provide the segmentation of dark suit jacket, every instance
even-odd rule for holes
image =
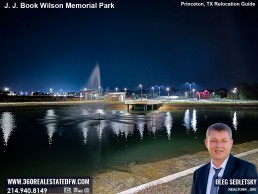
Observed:
[[[248,162],[235,157],[230,154],[228,161],[226,165],[224,173],[222,178],[228,178],[232,179],[237,178],[235,179],[248,178],[257,178],[257,170],[254,164]],[[195,171],[193,177],[193,182],[191,194],[206,194],[206,190],[208,179],[210,167],[210,161],[209,163],[203,166]],[[228,187],[220,186],[218,192],[218,194],[232,194],[243,193],[245,192],[228,191]],[[256,188],[257,192],[248,192],[251,194],[257,194],[258,192],[258,188]]]

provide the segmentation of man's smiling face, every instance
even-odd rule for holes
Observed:
[[[230,153],[233,144],[233,140],[230,137],[230,135],[228,131],[222,131],[210,130],[205,140],[205,145],[209,152],[212,160],[214,164],[218,164],[218,165],[222,164],[225,159],[227,158]]]

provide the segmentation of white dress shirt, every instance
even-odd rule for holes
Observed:
[[[215,174],[215,170],[213,168],[219,169],[220,168],[222,168],[218,174],[218,177],[221,178],[223,176],[226,165],[229,158],[229,155],[220,166],[218,168],[216,167],[215,166],[211,160],[210,165],[210,169],[208,179],[206,191],[206,194],[210,194],[211,186],[213,177]]]

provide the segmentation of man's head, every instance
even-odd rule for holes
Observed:
[[[228,156],[229,155],[233,144],[232,133],[231,129],[225,124],[221,123],[216,123],[208,127],[206,134],[205,145],[209,152],[212,160],[215,165],[217,164],[219,165],[223,163],[223,162]]]

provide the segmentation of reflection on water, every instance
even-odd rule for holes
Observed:
[[[16,126],[15,125],[15,120],[13,114],[10,112],[3,112],[1,115],[0,123],[1,125],[2,133],[3,131],[4,146],[7,146],[8,145],[8,141],[13,131]]]
[[[88,123],[86,120],[85,122],[79,123],[78,127],[80,128],[83,134],[83,143],[85,146],[87,142],[88,130]]]
[[[168,139],[170,140],[172,125],[173,123],[171,113],[170,112],[166,112],[165,122],[166,132],[167,130]]]
[[[188,108],[185,112],[184,117],[184,125],[186,128],[188,132],[190,129],[190,112]]]
[[[162,129],[162,117],[164,113],[160,112],[151,112],[147,114],[147,119],[148,117],[147,124],[147,128],[149,132],[153,133],[155,139],[155,136],[157,131]]]
[[[47,110],[45,118],[45,121],[47,121],[47,123],[45,123],[45,125],[47,129],[47,131],[49,143],[50,147],[52,144],[52,140],[53,136],[56,131],[57,123],[56,117],[55,110],[51,109],[49,110]]]
[[[197,130],[197,113],[195,109],[194,108],[192,115],[191,125],[193,129],[194,132],[198,131]]]
[[[235,110],[233,118],[233,126],[236,131],[237,129],[238,123],[237,118],[237,114]]]
[[[47,129],[48,137],[50,146],[53,142],[53,136],[57,129],[58,124],[65,126],[72,125],[76,124],[77,128],[79,128],[82,133],[83,137],[83,144],[86,145],[88,136],[90,130],[95,130],[98,136],[99,142],[101,142],[104,130],[107,129],[112,130],[113,134],[118,138],[124,135],[126,140],[130,134],[134,135],[134,130],[138,130],[141,141],[144,137],[145,124],[147,130],[154,135],[154,138],[156,138],[156,133],[161,132],[165,128],[168,139],[169,141],[171,138],[171,133],[173,125],[173,118],[171,112],[165,112],[167,113],[156,111],[147,113],[146,115],[133,114],[123,111],[110,111],[108,112],[102,109],[90,110],[82,109],[80,114],[75,114],[63,116],[57,116],[55,110],[51,109],[46,111],[46,114],[43,120],[43,123]],[[184,125],[189,133],[191,127],[194,132],[197,130],[197,113],[196,109],[192,110],[192,115],[189,109],[187,109],[184,114]]]
[[[111,122],[111,127],[114,134],[118,137],[124,133],[126,140],[129,134],[133,134],[134,126],[133,124],[128,124],[115,122]]]
[[[194,109],[192,113],[192,118],[190,115],[190,111],[188,108],[185,112],[184,117],[184,124],[183,124],[185,127],[188,134],[190,130],[191,127],[194,132],[198,131],[197,130],[197,111]]]
[[[89,113],[87,110],[83,109],[82,110],[82,115],[88,115]]]
[[[106,126],[107,125],[105,120],[100,120],[99,124],[96,126],[97,134],[98,132],[98,136],[100,143],[102,140],[102,135],[103,131]]]
[[[145,116],[143,115],[138,115],[137,118],[136,128],[140,131],[139,132],[141,140],[143,139],[144,128],[145,124]]]

